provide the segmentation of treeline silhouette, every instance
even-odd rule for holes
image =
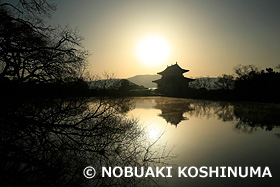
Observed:
[[[280,72],[276,72],[271,68],[267,68],[264,70],[260,70],[254,66],[250,65],[252,66],[242,66],[235,69],[235,71],[237,75],[234,86],[235,95],[239,98],[245,99],[248,100],[271,101],[279,102],[280,100],[280,83],[279,85],[280,79]]]
[[[188,88],[184,90],[181,90],[174,94],[174,96],[194,98],[212,99],[225,100],[238,100],[249,101],[272,102],[280,103],[280,84],[279,86],[280,78],[280,71],[274,71],[272,68],[260,69],[253,65],[241,66],[243,65],[239,65],[234,68],[235,75],[227,75],[225,74],[217,78],[218,80],[214,82],[210,78],[206,78],[191,82]],[[210,87],[211,87],[215,89],[209,89]],[[279,69],[280,65],[276,68]]]

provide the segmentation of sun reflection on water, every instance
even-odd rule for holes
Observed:
[[[158,129],[160,128],[154,127],[150,127],[146,130],[148,131],[148,136],[151,140],[155,140],[159,138],[161,134],[160,130]]]

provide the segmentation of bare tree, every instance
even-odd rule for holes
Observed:
[[[244,66],[240,64],[235,67],[234,68],[235,73],[237,74],[237,79],[241,80],[245,80],[248,79],[255,74],[261,73],[260,72],[260,71],[256,66],[252,65],[248,65]]]
[[[76,31],[71,29],[67,26],[63,28],[61,27],[44,27],[43,20],[40,16],[46,15],[50,10],[54,10],[54,6],[43,0],[20,0],[16,6],[9,3],[4,3],[0,4],[0,20],[1,24],[0,31],[0,67],[1,65],[0,79],[8,78],[19,83],[30,81],[49,82],[61,82],[75,79],[81,75],[85,68],[85,61],[88,54],[81,44],[82,38]],[[25,20],[26,14],[34,19]]]
[[[234,77],[231,75],[223,74],[223,75],[218,77],[218,79],[215,83],[216,87],[219,89],[229,90],[234,88]]]
[[[1,8],[4,7],[14,14],[15,16],[16,14],[17,19],[22,19],[20,20],[30,22],[37,23],[35,22],[43,24],[42,23],[42,19],[45,17],[51,17],[51,12],[56,10],[56,6],[48,1],[49,0],[21,0],[10,2],[12,1],[8,1],[2,0],[0,6]]]
[[[58,81],[62,82],[80,76],[85,67],[85,59],[88,53],[82,48],[81,43],[82,38],[74,31],[72,31],[69,27],[61,28],[56,28],[53,30],[49,30],[39,31],[27,24],[14,20],[6,11],[0,10],[2,15],[1,17],[0,40],[1,47],[0,50],[0,60],[2,68],[0,75],[1,78],[6,77],[19,83],[28,81],[53,82]]]
[[[189,85],[191,88],[198,89],[207,89],[207,90],[211,89],[212,85],[212,81],[210,77],[201,77],[203,78],[199,78],[189,83]]]

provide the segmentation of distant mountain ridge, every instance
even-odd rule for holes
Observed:
[[[146,88],[157,88],[157,84],[151,81],[157,80],[161,78],[161,75],[137,75],[126,79],[116,79],[104,80],[92,81],[88,83],[89,87],[92,89],[98,89],[103,88],[107,89],[112,88],[116,88],[120,87],[124,80],[128,80],[130,82],[126,83],[135,88],[138,86],[143,86]],[[206,88],[208,90],[214,90],[218,89],[217,86],[217,82],[219,79],[215,77],[201,77],[196,79],[191,83],[191,87],[198,89],[202,88]]]
[[[156,88],[157,86],[157,84],[152,82],[153,81],[161,78],[161,75],[138,75],[134,76],[126,79],[128,80],[135,84],[140,85],[141,87],[141,85],[147,88]]]
[[[151,81],[153,81],[161,78],[161,75],[137,75],[126,79],[133,83],[138,85],[141,86],[141,85],[147,88],[157,88],[157,84]],[[196,78],[194,82],[190,83],[192,84],[194,88],[198,89],[204,87],[208,90],[216,90],[217,88],[216,81],[217,83],[218,79],[217,77],[211,77],[213,78],[207,77],[199,77],[201,78]]]

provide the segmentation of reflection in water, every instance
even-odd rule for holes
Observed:
[[[156,140],[160,137],[161,133],[159,129],[160,128],[152,127],[148,127],[148,130],[147,128],[149,138],[153,140]]]
[[[246,133],[251,133],[255,131],[259,128],[269,131],[276,127],[280,125],[280,106],[276,104],[247,103],[239,103],[217,102],[208,101],[200,100],[180,99],[174,98],[153,98],[156,104],[153,108],[162,110],[159,116],[165,119],[169,123],[176,126],[183,120],[188,120],[188,117],[207,117],[205,118],[215,117],[220,120],[225,122],[230,121],[237,121],[235,128],[238,131]]]
[[[264,104],[250,103],[245,105],[239,104],[234,105],[234,114],[239,121],[236,125],[236,129],[238,129],[242,131],[242,132],[246,132],[250,133],[257,130],[259,128],[267,130],[265,131],[270,131],[274,128],[280,126],[280,106],[275,104]]]
[[[159,142],[168,146],[168,148],[174,147],[172,154],[178,156],[171,160],[178,166],[194,166],[198,167],[205,166],[245,166],[262,167],[267,166],[271,169],[273,177],[271,178],[229,178],[183,178],[175,177],[167,179],[168,183],[167,185],[163,179],[162,186],[223,186],[227,184],[226,186],[275,186],[279,185],[280,167],[280,146],[279,142],[280,126],[280,121],[279,117],[280,111],[280,105],[274,104],[249,103],[229,102],[220,102],[214,101],[185,99],[162,97],[142,97],[132,99],[132,104],[134,108],[128,112],[128,115],[139,117],[140,124],[148,129],[158,129],[164,133]],[[151,130],[150,137],[152,137],[155,131]]]
[[[169,159],[172,158],[172,164],[175,158],[170,156],[169,148],[161,145],[153,148],[154,142],[159,142],[158,137],[171,142],[171,146],[176,145],[181,150],[173,154],[178,155],[179,164],[183,166],[189,164],[212,165],[241,164],[245,165],[255,160],[254,165],[273,165],[279,158],[280,154],[274,150],[279,150],[279,140],[274,136],[279,137],[279,132],[275,131],[279,125],[279,105],[268,104],[215,102],[209,101],[156,97],[150,98],[138,98],[129,102],[115,99],[111,100],[99,100],[79,98],[59,100],[16,101],[9,101],[1,100],[0,107],[0,125],[1,129],[0,138],[0,166],[3,180],[0,180],[0,186],[45,186],[124,186],[149,185],[154,179],[127,178],[123,177],[117,178],[102,178],[99,173],[93,180],[86,180],[81,174],[84,166],[93,165],[97,170],[103,166],[145,166],[156,166],[162,164],[168,165]],[[132,109],[132,111],[140,107],[146,112],[140,119],[144,119],[146,114],[153,119],[151,126],[147,127],[147,134],[143,134],[142,126],[132,119],[125,118],[123,114]],[[230,124],[239,132],[252,133],[259,129],[264,129],[273,133],[273,140],[265,135],[256,138],[252,141],[244,141],[245,136],[238,136],[229,128]],[[170,126],[166,127],[166,134],[162,135],[162,124],[164,120],[179,127]],[[185,180],[178,185],[185,186]],[[262,164],[260,160],[270,160]],[[220,126],[217,124],[229,124]],[[274,168],[274,172],[280,171]]]
[[[167,123],[177,126],[181,121],[186,120],[189,118],[184,117],[183,114],[192,110],[194,110],[190,107],[190,103],[187,102],[187,103],[183,100],[177,99],[172,101],[174,102],[169,102],[169,100],[166,100],[158,98],[156,99],[155,100],[156,104],[155,108],[161,110],[161,114],[158,115],[162,117],[167,121]]]
[[[39,99],[30,101],[14,100],[0,100],[0,159],[1,177],[0,186],[113,186],[126,186],[147,185],[151,182],[155,183],[153,178],[127,178],[123,177],[117,178],[113,177],[109,178],[101,176],[101,167],[128,166],[140,167],[141,166],[147,167],[155,164],[159,164],[169,157],[161,146],[154,147],[158,135],[156,130],[149,133],[153,140],[147,141],[147,136],[137,122],[133,119],[127,119],[121,114],[129,108],[128,101],[121,99],[81,98],[69,98],[65,99]],[[97,171],[97,175],[91,180],[86,179],[82,174],[83,169],[88,165],[92,165]]]

